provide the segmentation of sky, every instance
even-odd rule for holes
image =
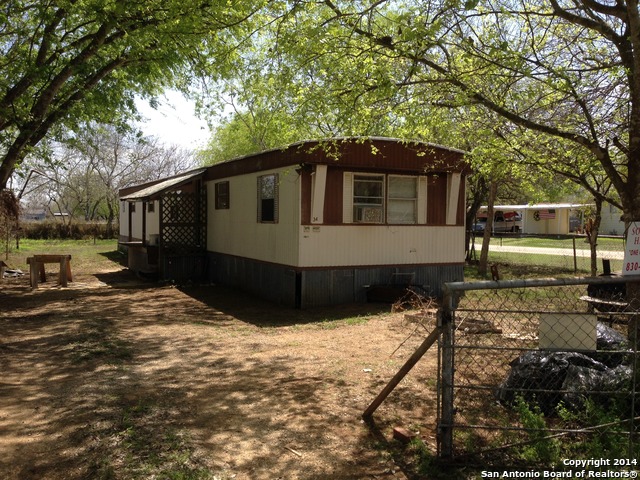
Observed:
[[[185,99],[181,93],[174,91],[170,91],[165,94],[164,98],[160,98],[160,105],[156,110],[149,106],[148,102],[140,100],[136,103],[140,113],[147,121],[138,125],[145,135],[158,137],[162,142],[168,145],[176,144],[186,149],[194,149],[205,146],[210,137],[209,127],[205,121],[197,118],[194,113],[194,102]]]

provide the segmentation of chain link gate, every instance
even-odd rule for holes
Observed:
[[[509,281],[444,284],[444,303],[439,313],[442,335],[439,344],[440,366],[438,391],[438,455],[442,458],[476,460],[485,465],[557,464],[564,458],[587,458],[612,456],[637,460],[639,451],[638,433],[640,410],[636,394],[639,377],[636,328],[640,317],[640,288],[620,277],[587,278]],[[636,294],[627,295],[633,287]]]

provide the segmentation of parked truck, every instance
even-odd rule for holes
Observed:
[[[511,232],[516,233],[522,231],[522,215],[516,211],[510,211],[496,210],[494,213],[494,219],[492,228],[492,232],[496,233]],[[487,221],[487,211],[480,211],[477,216],[476,221],[473,226],[473,232],[483,232],[485,229]]]

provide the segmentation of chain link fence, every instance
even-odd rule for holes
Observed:
[[[506,233],[493,236],[489,246],[488,261],[492,263],[529,268],[541,268],[553,271],[588,274],[590,272],[591,258],[590,246],[585,236],[577,235],[564,236],[552,235],[530,235],[526,236]],[[624,254],[624,236],[599,236],[597,247],[598,269],[602,267],[601,259],[609,260],[612,271],[621,271]],[[472,239],[470,258],[478,260],[480,253],[483,237],[476,237]]]
[[[640,373],[638,368],[636,324],[640,319],[640,287],[619,277],[521,280],[446,284],[444,302],[440,311],[438,445],[439,457],[479,461],[483,465],[557,465],[564,458],[616,458],[637,459],[639,455],[640,404],[636,394]]]

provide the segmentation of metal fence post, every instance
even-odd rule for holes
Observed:
[[[637,336],[633,339],[632,350],[633,348],[633,354],[631,390],[631,414],[630,416],[629,435],[628,454],[629,458],[633,458],[635,448],[634,445],[634,434],[637,430],[636,424],[637,422],[637,411],[638,403],[637,405],[638,391],[638,378],[640,375],[640,366],[638,360],[638,339]]]
[[[629,317],[628,324],[628,331],[627,335],[632,347],[633,353],[631,392],[632,397],[631,402],[631,414],[629,430],[629,442],[628,453],[630,458],[634,451],[634,437],[633,433],[636,429],[638,405],[636,401],[638,397],[637,390],[640,383],[640,367],[638,357],[640,342],[640,315],[633,314]],[[636,281],[627,281],[626,286],[627,299],[630,311],[640,311],[640,282]]]
[[[443,287],[443,299],[438,315],[441,337],[438,359],[437,412],[437,457],[451,460],[478,454],[489,463],[507,461],[521,446],[531,444],[532,432],[543,433],[545,442],[571,435],[577,439],[576,449],[586,455],[592,451],[586,439],[602,440],[602,449],[610,454],[636,459],[638,446],[637,427],[640,419],[637,392],[640,385],[640,302],[640,280],[604,276],[600,277],[469,282],[448,282]],[[539,407],[544,415],[556,413],[560,404],[576,417],[567,421],[561,418],[550,427],[524,424],[514,405],[519,396],[529,405]],[[597,381],[586,383],[579,376],[570,379],[568,367],[584,362],[594,365],[590,370]],[[587,311],[594,298],[599,308],[595,312]],[[626,302],[616,300],[620,291],[626,291]],[[590,414],[587,399],[594,405],[596,414]],[[631,324],[628,339],[624,332],[625,323]],[[530,368],[535,369],[535,376],[528,373]]]
[[[454,294],[446,283],[444,286],[444,299],[440,317],[442,337],[442,354],[441,365],[442,365],[440,386],[441,390],[440,395],[441,402],[440,417],[438,425],[438,444],[439,456],[443,458],[449,458],[453,456],[453,427],[454,413],[453,398],[454,354]]]

